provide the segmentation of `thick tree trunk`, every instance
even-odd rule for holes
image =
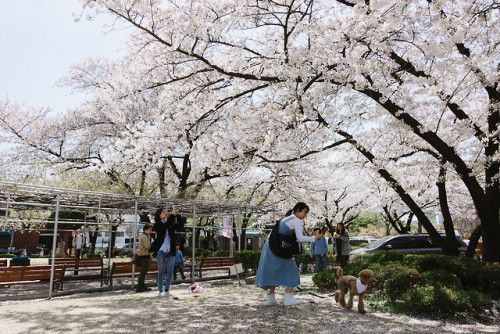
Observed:
[[[467,257],[471,257],[471,258],[475,255],[475,251],[477,247],[478,242],[481,236],[481,225],[480,225],[475,228],[469,239],[469,243],[465,256]]]
[[[439,173],[439,178],[436,184],[437,184],[439,196],[439,200],[442,216],[443,214],[443,224],[445,229],[446,237],[445,237],[443,250],[446,255],[456,256],[460,255],[454,229],[452,218],[450,213],[447,199],[446,186],[446,172],[445,167],[441,165]]]

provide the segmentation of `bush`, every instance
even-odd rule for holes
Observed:
[[[85,257],[86,258],[101,258],[102,256],[102,252],[97,252],[99,253],[87,253]]]
[[[0,258],[10,258],[18,256],[14,254],[10,254],[4,253],[6,254],[0,254]]]
[[[124,256],[123,255],[123,249],[119,248],[114,248],[116,249],[113,249],[112,253],[112,257]]]
[[[494,298],[500,298],[500,266],[487,266],[485,265],[476,271],[472,271],[469,273],[464,273],[467,275],[475,275],[475,279],[478,280],[478,284],[474,287],[475,286],[470,286],[470,290],[478,290],[489,295]]]
[[[370,269],[374,271],[381,267],[389,264],[400,263],[404,260],[404,256],[402,253],[393,251],[387,251],[374,254],[359,255],[353,258],[351,258],[348,264],[344,269],[344,275],[351,275],[357,277],[360,271],[364,269]]]
[[[471,306],[471,311],[476,315],[477,315],[483,312],[487,309],[491,309],[493,305],[491,298],[485,294],[475,290],[469,290],[464,292],[466,293],[466,294],[469,299]]]
[[[51,256],[49,255],[45,255],[35,254],[31,254],[30,257],[33,258],[48,258]]]
[[[195,256],[196,258],[200,257],[214,257],[214,252],[208,249],[199,248],[195,248]],[[184,246],[184,249],[183,256],[191,257],[192,255],[192,247],[188,246]]]
[[[229,257],[230,253],[229,251],[225,250],[219,250],[214,253],[215,258],[216,257]]]
[[[419,272],[423,273],[437,269],[440,269],[454,274],[460,279],[463,290],[476,290],[487,294],[495,298],[500,297],[500,266],[486,266],[479,261],[461,256],[457,257],[442,255],[426,255],[422,256],[412,255],[405,256],[406,262],[418,268]]]
[[[304,273],[311,272],[312,268],[315,268],[315,260],[311,258],[309,253],[302,253],[296,255],[296,263],[298,263],[299,267],[301,273]]]
[[[430,271],[424,272],[422,275],[421,281],[419,285],[425,286],[424,285],[440,287],[445,287],[453,289],[462,289],[461,280],[453,273],[446,271],[442,269],[436,269]]]
[[[420,273],[437,269],[442,269],[446,271],[451,272],[457,275],[464,271],[465,267],[464,260],[463,262],[464,257],[458,257],[442,255],[407,255],[406,258],[406,262],[414,265]]]
[[[444,314],[449,315],[461,312],[471,311],[472,307],[468,295],[462,290],[450,289],[445,287],[425,286],[420,286],[409,291],[402,296],[403,303],[402,308],[409,312],[415,312],[427,314]]]
[[[312,279],[314,283],[319,289],[326,290],[335,290],[337,287],[337,283],[336,283],[338,278],[336,275],[336,270],[334,269],[327,269],[325,270],[318,272],[320,273],[315,273],[312,278]]]
[[[384,266],[380,266],[374,270],[375,277],[377,280],[376,287],[382,288],[385,292],[393,301],[399,298],[416,284],[420,278],[419,272],[414,269],[406,267],[400,264],[389,264]]]
[[[243,268],[244,270],[244,274],[249,274],[250,272],[254,275],[257,271],[260,259],[261,254],[261,250],[244,250],[240,252],[234,252],[234,259],[235,263],[242,263]]]

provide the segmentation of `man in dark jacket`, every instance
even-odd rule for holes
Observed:
[[[175,247],[178,237],[176,235],[176,231],[180,232],[184,228],[185,218],[181,216],[176,208],[174,208],[171,215],[169,215],[167,220],[167,214],[165,209],[158,209],[155,213],[155,223],[153,227],[153,231],[156,232],[156,237],[151,247],[151,251],[153,251],[153,256],[156,256],[158,263],[158,286],[159,296],[171,296],[169,289],[173,276],[176,251]],[[165,286],[165,290],[163,290],[164,277],[165,273],[165,260],[167,261],[167,265]]]

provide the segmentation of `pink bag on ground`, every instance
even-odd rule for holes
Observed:
[[[207,291],[199,285],[195,283],[189,287],[189,289],[188,293],[202,293]]]

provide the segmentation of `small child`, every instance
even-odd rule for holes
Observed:
[[[174,270],[173,277],[174,275],[174,280],[176,280],[177,274],[177,269],[179,269],[181,276],[182,280],[186,278],[184,274],[183,268],[184,264],[184,260],[182,251],[180,249],[180,245],[178,244],[176,244],[176,254],[174,266]]]

